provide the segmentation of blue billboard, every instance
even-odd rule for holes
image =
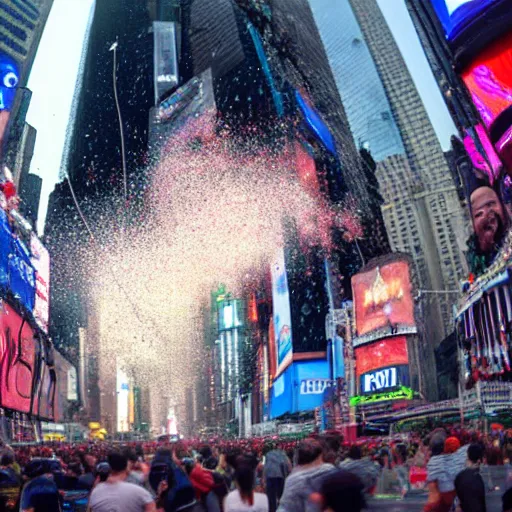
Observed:
[[[10,291],[14,296],[28,311],[33,312],[35,301],[35,288],[36,284],[35,275],[35,271],[30,259],[30,252],[24,243],[13,235],[6,213],[0,209],[0,286],[6,291]]]
[[[270,414],[272,420],[288,413],[292,414],[300,412],[312,411],[317,407],[321,407],[323,403],[324,392],[332,383],[329,377],[329,366],[327,360],[323,359],[318,360],[300,361],[295,362],[284,371],[273,383],[271,395],[271,403]]]

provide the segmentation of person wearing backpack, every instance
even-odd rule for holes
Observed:
[[[177,462],[173,453],[168,448],[160,448],[156,453],[152,461],[149,476],[149,483],[151,488],[155,494],[159,494],[157,505],[166,512],[192,512],[197,503],[194,489],[187,474]]]

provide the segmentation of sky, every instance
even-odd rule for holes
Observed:
[[[43,177],[43,184],[39,214],[38,230],[42,234],[48,203],[48,197],[57,182],[78,70],[84,42],[84,38],[94,0],[55,0],[53,5],[32,70],[28,86],[34,92],[26,121],[37,129],[36,145],[30,171]],[[395,37],[430,117],[442,146],[445,150],[449,149],[449,138],[456,130],[446,108],[419,41],[403,0],[377,0]]]
[[[37,129],[36,143],[30,172],[37,174],[43,178],[40,208],[39,212],[38,231],[42,234],[49,196],[57,182],[68,122],[85,35],[93,0],[55,0],[45,28],[27,87],[33,91],[33,94],[26,121]]]

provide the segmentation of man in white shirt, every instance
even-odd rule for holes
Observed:
[[[111,452],[108,456],[108,462],[111,468],[111,475],[106,482],[98,484],[92,491],[89,503],[89,507],[92,512],[156,512],[156,506],[153,498],[149,492],[140,486],[125,481],[128,475],[128,460],[126,456],[118,452]]]

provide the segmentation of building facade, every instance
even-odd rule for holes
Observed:
[[[464,212],[460,204],[451,172],[425,108],[395,41],[376,0],[343,0],[334,6],[325,0],[309,0],[324,43],[349,122],[355,144],[369,150],[377,165],[377,175],[384,202],[382,209],[392,249],[410,254],[413,258],[415,284],[420,289],[455,292],[459,287],[458,282],[466,273],[463,251],[466,238]],[[428,338],[437,345],[452,329],[451,303],[456,295],[440,294],[421,298],[425,322],[429,327]],[[338,30],[341,23],[345,29]]]

